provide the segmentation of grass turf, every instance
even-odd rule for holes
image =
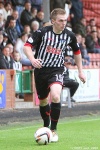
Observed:
[[[39,122],[37,122],[15,124],[7,126],[1,126],[0,129],[0,150],[100,150],[100,116],[93,115],[95,116],[88,116],[72,118],[68,118],[60,119],[59,121],[58,128],[59,142],[55,143],[50,143],[47,145],[38,145],[34,140],[34,133],[38,128],[42,126],[43,125]]]

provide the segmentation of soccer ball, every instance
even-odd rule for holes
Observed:
[[[35,139],[36,142],[40,145],[46,145],[51,142],[52,138],[52,133],[50,129],[46,127],[41,127],[43,128],[40,128],[36,131],[34,135]]]

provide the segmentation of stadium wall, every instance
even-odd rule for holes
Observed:
[[[71,69],[70,72],[70,77],[78,81],[79,83],[79,87],[74,96],[74,98],[76,101],[77,102],[84,102],[95,101],[99,101],[100,99],[100,69],[84,69],[84,73],[86,77],[86,82],[87,83],[83,84],[78,77],[78,71],[75,69]]]
[[[5,109],[14,108],[15,106],[15,74],[14,70],[0,70],[0,108],[7,108]]]
[[[100,101],[100,69],[84,69],[84,72],[86,76],[87,80],[85,84],[84,84],[79,80],[78,75],[77,69],[70,69],[70,77],[78,81],[79,83],[79,87],[77,91],[74,96],[74,99],[76,99],[76,102],[87,102],[96,101]],[[14,109],[15,107],[16,102],[15,95],[15,80],[16,74],[14,70],[0,70],[0,109]],[[32,93],[25,93],[24,96],[24,102],[29,103],[27,102],[32,102],[32,107],[37,106],[39,105],[39,101],[37,96],[34,81],[34,74],[32,73],[32,84],[30,85],[33,85],[32,89]]]

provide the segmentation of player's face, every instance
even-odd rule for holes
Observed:
[[[53,29],[55,33],[59,33],[58,34],[62,32],[66,26],[67,21],[67,17],[66,14],[64,15],[57,15],[56,19],[52,19]]]

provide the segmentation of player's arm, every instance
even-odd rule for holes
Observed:
[[[76,64],[77,65],[79,73],[81,73],[83,69],[82,64],[82,59],[81,54],[79,49],[78,51],[74,52],[75,65]],[[76,53],[77,53],[77,54],[76,55]]]
[[[24,45],[24,51],[29,60],[31,61],[32,65],[36,68],[41,68],[42,67],[41,60],[39,59],[35,59],[33,53],[32,48],[30,46]]]
[[[79,45],[78,44],[75,36],[74,35],[73,33],[72,38],[72,42],[69,44],[71,47],[73,49],[75,62],[78,68],[79,76],[80,80],[84,83],[86,82],[86,78],[83,72],[82,65],[82,59]]]
[[[41,32],[35,32],[31,38],[30,36],[24,46],[24,52],[28,58],[31,62],[34,67],[37,68],[41,68],[42,67],[41,60],[39,59],[35,59],[34,55],[33,54],[32,47],[35,47],[33,46],[38,45],[36,44],[40,42],[39,41],[41,38]]]
[[[86,79],[83,73],[82,64],[82,59],[81,54],[75,55],[74,53],[74,56],[75,62],[78,68],[79,76],[80,80],[84,83],[86,82]]]

